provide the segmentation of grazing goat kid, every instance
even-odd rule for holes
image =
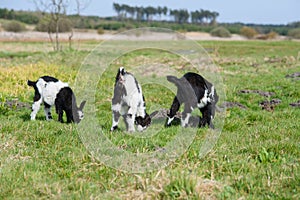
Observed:
[[[184,104],[184,110],[181,117],[181,126],[186,128],[189,124],[189,120],[191,116],[191,112],[196,108],[198,108],[202,114],[202,118],[200,118],[198,125],[199,127],[203,127],[207,125],[211,128],[214,128],[212,121],[215,114],[216,104],[218,101],[218,96],[215,90],[213,85],[198,74],[190,72],[179,78],[172,76],[167,76],[167,81],[174,83],[177,87],[177,94],[174,98],[172,105],[169,112],[167,121],[165,126],[170,126],[172,121],[173,121],[177,111],[179,110],[181,104]]]
[[[131,73],[126,72],[124,68],[121,66],[116,76],[115,84],[114,89],[114,95],[112,99],[112,123],[111,132],[118,128],[119,119],[122,114],[127,128],[127,131],[134,132],[135,130],[134,124],[136,124],[139,131],[146,129],[150,125],[151,121],[150,116],[146,112],[145,101],[144,97],[142,93],[142,89],[141,87],[135,78]]]
[[[35,91],[34,100],[32,107],[31,120],[35,120],[37,112],[38,112],[42,103],[44,103],[44,109],[46,120],[52,120],[51,110],[51,106],[55,105],[56,111],[58,115],[58,121],[63,122],[63,111],[65,111],[67,118],[67,123],[73,122],[78,123],[83,119],[83,108],[86,102],[87,101],[82,102],[79,107],[77,107],[75,95],[67,83],[64,83],[57,79],[53,77],[47,76],[43,76],[36,81],[32,81],[28,80],[27,85],[33,87]]]

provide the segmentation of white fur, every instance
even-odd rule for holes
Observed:
[[[140,125],[137,125],[137,130],[141,132],[142,131],[146,129],[146,128]]]
[[[208,89],[205,89],[205,91],[204,95],[202,99],[200,99],[200,101],[197,105],[198,108],[202,108],[207,105],[208,101],[209,101],[208,94]]]
[[[114,94],[117,95],[121,95],[121,102],[120,102],[116,104],[112,104],[112,111],[115,112],[119,112],[123,117],[127,125],[127,130],[131,132],[135,132],[135,127],[134,125],[136,116],[137,117],[145,117],[146,114],[145,111],[144,103],[141,86],[137,83],[133,75],[129,73],[125,73],[127,74],[121,76],[119,81],[118,84],[122,84],[126,91],[126,94]],[[111,130],[114,130],[114,127],[118,125],[119,119],[115,120],[115,116],[113,112],[112,117],[112,125]],[[141,131],[145,129],[141,126],[137,126],[138,130]],[[119,69],[121,71],[125,69],[122,67]]]
[[[121,105],[119,104],[114,104],[116,105],[112,105],[112,110],[115,111],[120,111],[121,109]]]
[[[39,111],[40,107],[40,105],[44,102],[51,106],[53,106],[55,103],[56,96],[57,94],[62,88],[67,87],[68,87],[68,84],[60,81],[56,82],[47,82],[44,80],[45,79],[39,78],[36,84],[38,91],[41,96],[41,98],[37,101],[34,102],[32,106],[31,120],[35,120],[37,112]],[[48,118],[48,113],[51,113],[51,109],[49,108],[45,108],[44,110],[46,117],[47,120],[50,120],[49,116]]]
[[[181,126],[183,127],[187,127],[189,120],[189,119],[191,115],[190,113],[187,113],[187,115],[184,120],[182,117],[181,122]]]
[[[214,95],[215,89],[213,85],[211,88],[210,98],[211,96],[210,100],[213,99],[214,99],[215,93]]]
[[[170,125],[171,123],[174,119],[174,117],[170,118],[169,116],[168,118],[167,125]]]
[[[63,88],[66,87],[68,87],[68,84],[60,81],[56,82],[47,82],[43,80],[45,79],[40,78],[37,83],[37,87],[41,96],[43,101],[52,106],[53,105],[54,105],[57,93]]]
[[[82,120],[84,118],[84,114],[83,111],[79,110],[77,112],[80,120]]]
[[[36,115],[39,110],[42,103],[43,103],[42,98],[39,99],[39,100],[33,103],[32,107],[32,111],[30,117],[31,115],[31,120],[35,120]]]

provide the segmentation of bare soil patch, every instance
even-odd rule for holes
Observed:
[[[294,72],[296,73],[289,74],[285,76],[286,78],[290,78],[294,80],[300,80],[300,72]]]
[[[4,102],[1,103],[4,104],[7,108],[12,109],[21,109],[25,108],[27,109],[31,108],[31,104],[24,102],[19,101],[18,99],[13,99],[15,100],[7,100]]]
[[[239,93],[253,93],[258,94],[265,97],[269,97],[275,95],[275,93],[271,92],[256,90],[240,90]]]
[[[271,99],[273,100],[268,101],[270,100],[265,100],[259,103],[260,107],[261,105],[262,110],[271,111],[273,111],[276,105],[280,104],[281,102],[281,100],[279,99]]]
[[[118,34],[117,39],[132,40],[132,39],[149,40],[159,40],[182,39],[187,38],[195,40],[223,40],[227,41],[236,40],[240,41],[241,40],[248,40],[240,35],[233,34],[231,38],[225,38],[213,37],[209,33],[197,32],[177,33],[174,38],[174,34],[171,35],[167,33],[145,34],[146,33],[136,34],[126,34],[126,32],[123,34]],[[49,34],[44,32],[30,31],[23,32],[19,33],[0,31],[0,41],[41,41],[50,41]],[[99,34],[94,30],[74,30],[72,40],[76,41],[81,40],[100,40],[98,41],[104,40],[113,39],[118,32],[106,32],[103,34]],[[68,41],[71,33],[59,33],[59,37],[61,41]],[[54,34],[52,34],[52,38],[55,38]]]
[[[290,103],[290,106],[295,107],[300,107],[300,100],[296,101],[298,102]]]

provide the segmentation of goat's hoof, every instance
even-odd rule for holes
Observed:
[[[110,131],[112,132],[116,130],[117,128],[118,130],[118,126],[115,126],[111,127]]]

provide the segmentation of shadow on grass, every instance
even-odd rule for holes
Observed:
[[[31,121],[30,114],[31,113],[24,113],[18,117],[21,117],[19,118],[23,120],[23,122]],[[37,116],[36,119],[38,121],[46,121],[45,116]]]

